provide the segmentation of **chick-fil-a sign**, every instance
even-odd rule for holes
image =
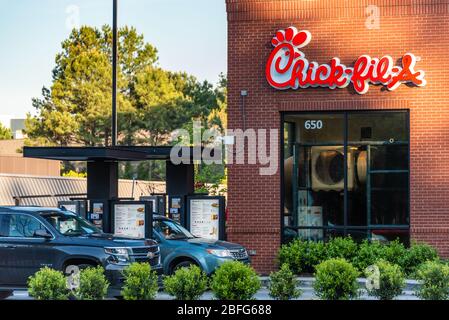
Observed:
[[[313,37],[309,31],[298,31],[294,26],[286,29],[278,31],[272,41],[272,45],[275,47],[268,60],[266,67],[266,78],[270,85],[279,90],[315,87],[324,87],[332,89],[348,87],[351,83],[357,93],[364,94],[368,92],[370,84],[382,84],[390,90],[394,90],[404,83],[410,83],[421,87],[426,85],[425,75],[424,71],[414,71],[417,59],[412,53],[406,53],[402,58],[402,67],[394,65],[393,57],[385,56],[381,58],[372,58],[367,55],[363,55],[358,58],[353,67],[348,67],[341,63],[339,58],[333,58],[329,64],[321,64],[308,60],[300,49],[307,46]]]

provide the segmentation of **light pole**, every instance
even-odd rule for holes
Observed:
[[[117,46],[118,29],[117,25],[118,19],[118,0],[113,0],[113,24],[112,31],[113,35],[112,42],[112,73],[113,71],[112,78],[112,135],[111,133],[112,139],[112,145],[114,148],[117,144],[118,129],[117,128],[117,63],[118,53]]]

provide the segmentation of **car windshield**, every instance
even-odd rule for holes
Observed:
[[[102,233],[98,228],[91,224],[89,222],[73,213],[69,212],[64,213],[60,212],[55,212],[47,213],[47,212],[40,215],[48,222],[60,233],[65,236],[81,236],[86,235],[97,234]]]
[[[183,227],[177,223],[173,221],[164,219],[159,219],[154,221],[153,225],[155,230],[159,233],[167,240],[175,240],[192,239],[196,237]]]

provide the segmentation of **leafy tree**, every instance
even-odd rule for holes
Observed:
[[[12,139],[13,136],[12,135],[11,130],[5,127],[0,123],[0,140],[7,140]]]
[[[83,172],[69,171],[62,174],[64,175],[61,176],[68,178],[87,178],[87,174]]]
[[[118,126],[119,132],[118,143],[122,145],[171,145],[171,133],[180,128],[192,128],[193,120],[199,120],[205,128],[215,127],[222,132],[226,126],[226,77],[221,74],[219,84],[215,87],[207,81],[200,82],[193,76],[180,72],[169,72],[159,67],[157,49],[145,41],[143,36],[131,27],[124,27],[118,30]],[[28,113],[26,123],[27,145],[51,146],[57,145],[110,146],[111,140],[112,31],[108,25],[98,28],[85,26],[73,30],[68,38],[62,42],[62,49],[56,56],[51,87],[43,87],[41,97],[33,99],[34,115]],[[137,174],[138,179],[163,179],[165,174],[163,165],[154,162],[148,163],[144,162],[138,165],[125,165],[121,172],[123,177],[129,178]],[[212,170],[198,170],[205,173],[204,182],[216,184],[223,180],[224,166]],[[210,171],[211,177],[206,175]]]
[[[110,144],[112,66],[110,62],[111,42],[112,34],[110,28],[105,25],[101,30],[89,27],[83,27],[73,30],[69,38],[62,43],[62,51],[56,55],[56,66],[53,71],[53,83],[50,89],[44,87],[41,99],[33,99],[33,105],[37,112],[36,116],[28,115],[26,123],[28,136],[33,140],[37,138],[45,138],[45,144],[66,145],[76,143],[89,146],[106,145]],[[118,107],[121,112],[129,112],[132,107],[124,95],[127,87],[127,80],[121,70],[126,68],[121,58],[118,75]],[[120,33],[123,44],[124,31],[133,34],[135,30],[122,30]]]
[[[43,88],[42,97],[33,99],[33,105],[36,110],[36,115],[28,115],[26,125],[29,138],[28,145],[62,145],[79,144],[89,146],[108,146],[111,141],[111,102],[112,66],[112,34],[110,26],[104,26],[100,29],[86,26],[74,29],[67,40],[62,43],[62,51],[56,55],[56,65],[53,71],[53,82],[50,88]],[[170,133],[186,124],[193,118],[199,118],[206,124],[211,112],[223,108],[224,99],[223,88],[215,88],[208,82],[198,82],[195,77],[182,73],[175,73],[166,71],[157,66],[158,57],[156,48],[144,41],[144,37],[133,28],[124,27],[119,30],[118,98],[119,143],[125,145],[139,144],[152,145],[169,143]]]

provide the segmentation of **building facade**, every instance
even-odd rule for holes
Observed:
[[[4,140],[0,141],[0,174],[15,174],[20,175],[43,176],[57,177],[60,176],[60,169],[61,165],[59,161],[32,159],[24,158],[22,152],[24,145],[24,140],[19,140],[16,139],[12,140]]]
[[[278,143],[269,147],[278,153],[280,165],[275,175],[260,175],[261,164],[229,164],[228,239],[246,245],[252,252],[254,265],[259,272],[267,273],[275,269],[277,252],[282,243],[295,238],[325,240],[332,236],[349,235],[357,239],[372,239],[383,241],[399,239],[405,243],[423,241],[435,246],[443,257],[449,257],[449,156],[444,144],[449,138],[449,65],[446,59],[449,46],[449,4],[444,0],[314,0],[227,0],[229,65],[228,74],[229,88],[228,125],[230,129],[267,129],[278,133]],[[245,149],[245,154],[254,149],[252,145]]]

